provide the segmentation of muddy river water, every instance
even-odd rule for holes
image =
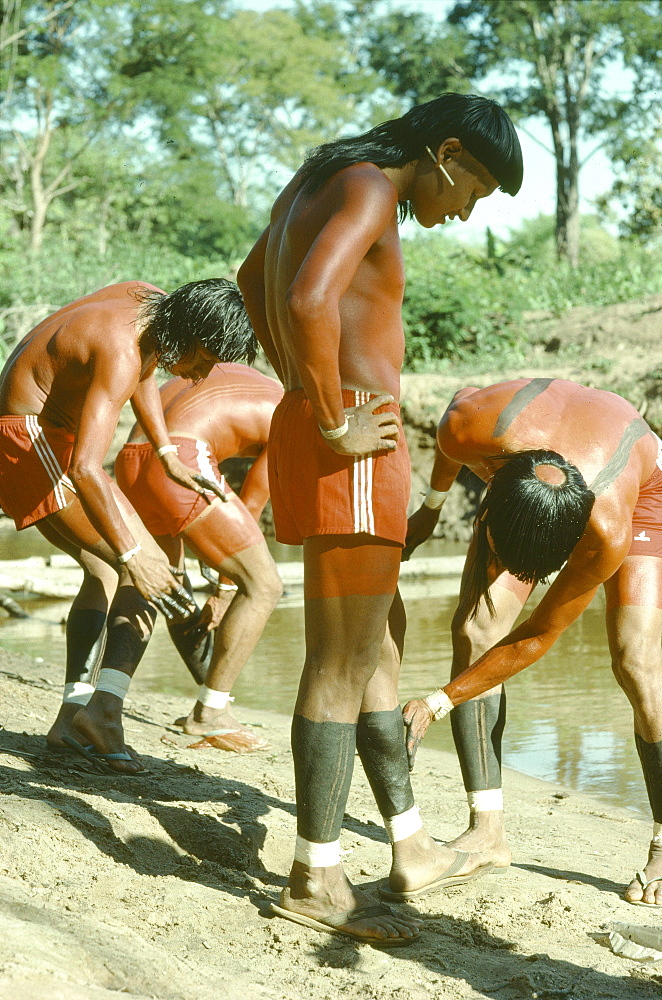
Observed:
[[[604,627],[604,601],[601,591],[581,619],[570,628],[543,659],[508,683],[508,716],[504,744],[504,763],[525,773],[594,794],[647,816],[647,801],[632,734],[632,716],[628,703],[612,677]],[[299,597],[291,592],[274,612],[257,647],[233,690],[245,721],[250,721],[251,706],[291,714],[303,655],[303,611]],[[402,588],[409,621],[400,688],[402,703],[447,681],[450,667],[450,624],[459,583],[459,578],[409,583]],[[68,602],[31,602],[30,609],[40,620],[1,620],[0,645],[54,662],[64,662],[64,630],[59,623],[68,611]],[[182,712],[187,711],[196,688],[170,642],[161,619],[134,681],[136,690],[182,694]],[[448,720],[430,727],[425,745],[451,751],[453,747]],[[276,559],[300,559],[300,550],[286,551],[276,551]],[[432,555],[461,551],[434,547],[421,554]],[[17,558],[20,552],[4,548],[3,558]]]

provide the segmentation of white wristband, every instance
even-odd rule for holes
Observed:
[[[142,549],[141,543],[137,543],[134,547],[127,551],[117,557],[117,561],[121,564],[125,564]]]
[[[156,450],[156,454],[159,458],[168,453],[172,452],[177,453],[178,451],[178,446],[173,444],[169,444],[163,446]]]
[[[423,504],[430,509],[435,510],[441,509],[450,491],[439,491],[435,490],[429,485],[424,496]]]
[[[434,721],[438,721],[450,712],[454,706],[451,700],[444,690],[440,688],[428,695],[423,699],[432,713]]]
[[[349,428],[348,420],[346,416],[344,422],[341,426],[329,430],[325,429],[318,425],[321,435],[327,440],[332,440],[337,439],[345,435]]]

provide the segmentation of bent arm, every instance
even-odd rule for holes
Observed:
[[[455,706],[462,703],[505,681],[541,658],[557,639],[582,613],[590,604],[599,586],[617,570],[627,553],[629,542],[628,538],[586,558],[580,551],[573,555],[529,618],[443,688]],[[586,547],[583,539],[578,546]]]
[[[136,380],[131,378],[130,365],[123,359],[110,358],[106,352],[105,356],[94,356],[90,362],[94,370],[79,419],[69,472],[70,477],[84,511],[94,527],[115,553],[119,555],[133,548],[136,542],[121,515],[113,496],[110,479],[102,467],[118,423],[121,409],[134,390]]]
[[[260,517],[269,498],[268,468],[267,459],[267,449],[265,446],[249,470],[246,476],[240,492],[240,498],[255,520],[259,521]]]
[[[269,226],[263,232],[239,269],[237,276],[237,283],[241,291],[246,309],[258,341],[271,365],[282,383],[284,376],[279,355],[273,340],[267,319],[264,270],[266,250],[269,236]]]
[[[171,443],[165,421],[159,389],[154,374],[138,383],[130,401],[134,414],[145,435],[155,451]]]
[[[340,427],[345,419],[341,390],[341,378],[339,370],[339,353],[341,334],[340,302],[350,286],[359,267],[371,248],[382,236],[393,220],[397,204],[397,189],[386,179],[371,172],[337,182],[342,185],[334,195],[337,199],[337,206],[311,246],[288,290],[286,301],[289,331],[301,382],[319,425],[327,430]]]

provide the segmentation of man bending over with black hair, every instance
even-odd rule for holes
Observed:
[[[123,698],[150,636],[157,607],[169,617],[184,617],[196,608],[170,570],[166,556],[151,537],[130,504],[102,468],[123,405],[128,401],[170,478],[199,493],[222,491],[218,483],[197,478],[179,459],[167,432],[154,372],[157,367],[194,381],[204,379],[218,361],[254,360],[257,345],[237,287],[221,278],[189,283],[168,294],[147,283],[131,281],[109,286],[69,304],[43,321],[16,346],[0,375],[0,504],[19,530],[32,524],[55,546],[75,557],[86,574],[68,618],[66,680],[62,707],[46,739],[52,748],[72,747],[104,769],[132,773],[143,769],[139,759],[125,747],[121,722]],[[90,571],[89,562],[108,564],[105,577]],[[101,656],[98,679],[93,671]]]
[[[410,764],[430,723],[449,712],[470,808],[470,826],[451,846],[478,853],[484,862],[505,868],[511,861],[503,821],[501,782],[501,741],[505,723],[504,680],[538,660],[590,603],[601,583],[605,587],[607,628],[614,674],[633,707],[635,738],[653,814],[653,834],[647,864],[624,891],[627,902],[662,906],[662,444],[630,403],[614,394],[558,379],[537,378],[459,390],[439,423],[432,480],[421,508],[410,517],[405,558],[432,533],[445,497],[463,464],[488,484],[477,514],[453,627],[452,682],[423,699],[410,701],[404,711]],[[533,587],[560,569],[558,575],[528,619],[510,631]]]

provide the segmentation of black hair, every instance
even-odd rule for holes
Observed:
[[[495,615],[489,592],[488,570],[496,561],[520,581],[533,584],[546,581],[549,575],[562,567],[582,535],[589,520],[595,498],[578,469],[556,452],[544,450],[531,450],[498,457],[504,463],[494,474],[479,506],[474,525],[474,557],[468,569],[467,598],[472,618],[476,615],[481,598],[485,599],[490,615]],[[558,485],[541,480],[535,469],[542,465],[554,466],[564,474],[565,480]],[[489,528],[493,549],[487,535]]]
[[[342,169],[360,162],[370,162],[379,167],[400,167],[426,156],[426,145],[435,153],[446,138],[458,138],[466,149],[499,183],[501,190],[514,196],[520,189],[523,176],[522,154],[519,140],[511,119],[497,102],[480,96],[451,93],[445,93],[435,99],[412,108],[400,118],[387,121],[356,137],[341,138],[319,146],[309,154],[299,173],[301,189],[312,193],[331,176]],[[401,204],[401,219],[412,215],[411,205],[407,202]]]
[[[221,277],[186,283],[167,295],[152,289],[141,290],[135,294],[143,305],[139,315],[144,324],[140,339],[141,344],[148,341],[156,353],[158,367],[165,370],[193,356],[199,343],[221,362],[254,362],[258,346],[239,288],[233,283]]]

